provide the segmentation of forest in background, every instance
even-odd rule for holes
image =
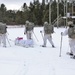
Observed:
[[[39,25],[39,26],[43,25],[44,20],[45,21],[48,21],[49,23],[49,2],[47,2],[44,0],[42,0],[42,3],[39,2],[39,0],[33,0],[33,2],[30,2],[30,5],[28,7],[26,3],[23,4],[23,6],[21,6],[21,10],[7,10],[6,6],[4,5],[6,4],[0,4],[0,22],[6,23],[8,25],[24,25],[26,20],[29,20],[30,22],[34,22],[35,25]],[[57,17],[57,1],[56,0],[52,0],[51,9],[51,22],[53,22]],[[64,0],[61,0],[59,3],[59,14],[62,16],[64,16]]]

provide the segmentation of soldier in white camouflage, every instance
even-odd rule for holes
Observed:
[[[43,37],[44,42],[42,46],[42,47],[46,47],[47,41],[48,40],[54,49],[54,47],[55,47],[53,42],[52,39],[52,34],[54,31],[53,26],[48,24],[48,22],[44,22],[44,39]]]
[[[2,23],[1,21],[0,24],[0,46],[2,42],[3,43],[3,47],[6,47],[6,36],[7,28],[6,24]]]
[[[63,32],[60,33],[65,36],[66,35],[68,35],[69,39],[70,52],[71,53],[67,53],[72,56],[73,59],[75,59],[75,27],[72,21],[69,21],[68,24],[69,28],[67,29]]]
[[[34,27],[34,23],[32,23],[28,21],[26,21],[24,34],[26,34],[27,38],[28,39],[32,39],[32,34]]]

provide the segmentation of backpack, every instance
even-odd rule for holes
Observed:
[[[29,23],[26,27],[26,31],[30,31],[33,30],[34,26],[34,24],[33,23]]]
[[[68,34],[69,38],[70,38],[74,39],[75,37],[75,26],[68,29]]]
[[[7,28],[5,24],[1,23],[0,24],[0,34],[3,34],[7,32]]]
[[[44,28],[44,30],[46,34],[52,34],[54,31],[54,27],[53,26],[48,24],[49,25],[45,25]]]
[[[32,39],[24,40],[23,37],[17,37],[15,40],[15,45],[26,47],[32,47],[34,43]]]

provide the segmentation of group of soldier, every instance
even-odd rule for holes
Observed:
[[[72,55],[72,59],[73,57],[75,60],[75,29],[74,31],[75,27],[72,21],[68,21],[67,25],[68,24],[69,25],[67,29],[66,28],[65,32],[61,32],[61,36],[68,35],[69,39],[70,51],[69,55]],[[54,26],[53,25],[49,25],[49,23],[48,22],[44,22],[44,26],[43,31],[44,29],[43,43],[42,47],[46,47],[47,41],[48,40],[52,46],[54,49],[55,47],[55,46],[52,40],[52,35],[54,32]],[[27,21],[26,20],[24,34],[25,34],[27,38],[27,42],[28,40],[31,41],[32,40],[33,41],[32,33],[35,31],[33,31],[34,29],[34,23]],[[7,29],[6,31],[7,28],[5,24],[1,23],[0,24],[0,45],[2,40],[3,46],[4,47],[6,47],[6,35]],[[42,31],[39,32],[42,33]],[[31,43],[33,42],[28,42]],[[27,44],[30,45],[32,44]],[[32,45],[34,45],[33,43]]]
[[[55,47],[53,41],[52,40],[52,36],[51,35],[54,31],[54,30],[53,26],[48,24],[48,22],[44,22],[44,37],[43,38],[44,42],[42,46],[42,47],[46,47],[47,39],[48,39],[51,44],[53,48]],[[33,39],[32,36],[33,31],[34,27],[34,23],[32,23],[28,21],[26,21],[24,34],[26,34],[27,38],[27,39],[31,39],[32,40]],[[42,34],[42,31],[41,32]]]

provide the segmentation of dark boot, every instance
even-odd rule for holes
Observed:
[[[47,47],[44,45],[42,45],[42,47]]]
[[[68,55],[73,56],[73,53],[69,52],[67,52]]]
[[[69,55],[73,56],[72,52],[71,54],[70,52]]]
[[[56,48],[54,47],[56,46],[52,45],[53,48]]]
[[[75,56],[73,56],[73,59],[75,59]]]

